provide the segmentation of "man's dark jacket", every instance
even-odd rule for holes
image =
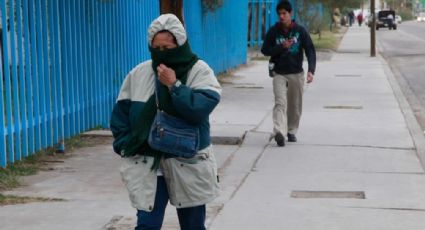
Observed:
[[[267,33],[266,38],[262,47],[261,52],[267,56],[271,56],[271,62],[275,63],[274,71],[279,74],[295,74],[303,71],[303,49],[305,53],[308,61],[308,71],[314,74],[316,66],[316,52],[309,33],[301,26],[293,22],[289,29],[284,30],[282,24],[277,23],[272,27],[271,27]],[[288,49],[283,47],[283,43],[289,39],[294,39],[295,43]]]

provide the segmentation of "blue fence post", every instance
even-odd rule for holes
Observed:
[[[109,80],[107,74],[108,74],[107,70],[108,64],[108,56],[107,58],[108,53],[107,32],[108,34],[107,26],[106,17],[107,19],[106,10],[106,3],[100,3],[101,11],[101,21],[102,35],[103,33],[102,40],[102,53],[103,61],[102,65],[103,77],[101,83],[103,97],[102,104],[102,109],[103,113],[102,120],[103,127],[108,127],[107,119],[108,105],[107,107],[108,99],[108,94],[107,81]]]
[[[3,59],[4,73],[3,77],[5,78],[5,87],[6,101],[7,131],[7,148],[5,152],[8,156],[9,162],[13,163],[15,159],[14,156],[14,152],[13,129],[13,124],[12,109],[13,111],[12,102],[12,97],[11,93],[12,87],[11,88],[10,69],[9,56],[8,51],[9,47],[8,38],[8,31],[6,26],[6,30],[2,37],[3,45]],[[2,14],[2,25],[7,25],[8,23],[6,1],[2,0],[1,2]]]
[[[112,76],[111,78],[112,72],[112,64],[113,64],[111,59],[112,57],[112,44],[111,33],[112,35],[111,28],[112,27],[111,22],[112,22],[111,17],[110,17],[106,15],[110,15],[111,10],[111,6],[108,5],[111,3],[105,3],[105,24],[106,30],[105,34],[106,40],[106,50],[107,52],[105,57],[107,58],[106,62],[106,66],[107,74],[105,77],[107,78],[105,86],[106,86],[106,95],[107,97],[105,111],[105,120],[104,122],[107,127],[108,123],[108,112],[110,111],[109,106],[111,103],[111,97],[112,99],[111,90],[111,82]],[[127,61],[126,63],[126,68],[127,66]]]
[[[251,47],[255,45],[255,21],[256,13],[254,9],[257,7],[255,7],[256,1],[250,1],[250,5],[249,3],[251,15],[250,28],[251,33],[250,36],[250,42],[249,44]]]
[[[80,100],[81,108],[80,112],[81,120],[80,127],[81,132],[87,131],[88,125],[87,127],[88,109],[88,87],[87,82],[88,78],[87,73],[87,56],[86,37],[87,33],[86,32],[86,21],[85,14],[86,16],[85,1],[87,0],[77,0],[78,4],[77,9],[79,21],[79,41],[78,41],[80,48],[80,56],[79,58],[80,62],[79,67],[80,65],[80,72],[79,81],[80,83],[79,87],[80,91]]]
[[[292,15],[294,20],[297,20],[298,18],[298,6],[297,1],[293,0],[291,0],[291,2],[293,9],[293,15]]]
[[[127,2],[121,1],[110,3],[116,5],[111,5],[112,22],[110,25],[112,25],[111,36],[110,65],[110,72],[109,91],[110,93],[109,98],[109,102],[108,106],[110,112],[112,109],[112,107],[115,102],[116,94],[117,90],[115,85],[117,84],[119,77],[120,69],[127,69],[129,65],[129,56],[130,50],[126,46],[129,42],[127,36],[127,25],[126,20],[121,20],[127,16],[125,11],[126,7],[125,6]],[[121,59],[123,61],[123,65],[120,66],[115,64]],[[122,54],[126,53],[126,55]]]
[[[4,111],[5,105],[4,101],[5,99],[3,93],[1,93],[0,96],[0,167],[6,167],[7,163],[6,141],[5,119],[4,115],[5,109]],[[5,25],[6,11],[3,10],[4,1],[2,1],[1,4],[2,11],[0,16],[2,21],[2,25]],[[0,82],[0,92],[3,92],[5,87],[3,84],[3,80],[1,81]],[[3,68],[0,68],[0,74],[2,78],[3,79],[5,78]],[[0,55],[3,59],[5,54],[4,49],[5,46],[3,46],[3,51]],[[1,41],[4,43],[4,40]],[[3,36],[3,32],[2,30],[2,34]],[[7,55],[7,50],[6,53]]]
[[[58,137],[59,137],[58,141],[59,143],[58,148],[58,152],[64,152],[65,150],[64,139],[65,141],[65,119],[64,94],[61,92],[64,92],[63,81],[64,83],[64,73],[61,64],[61,62],[63,55],[61,51],[61,46],[60,39],[61,35],[60,26],[60,19],[64,19],[59,14],[60,10],[58,2],[54,0],[54,13],[53,18],[57,20],[55,20],[54,28],[56,36],[55,52],[56,56],[57,76],[60,79],[57,82],[57,96],[59,99],[58,103],[59,113],[59,127],[58,131],[59,133]]]
[[[41,121],[39,109],[40,100],[38,88],[39,82],[38,66],[37,53],[37,37],[35,21],[35,8],[34,1],[29,1],[29,9],[30,35],[31,44],[30,48],[31,58],[31,88],[33,104],[32,112],[33,116],[30,123],[31,127],[34,127],[34,152],[41,149],[41,129],[40,125]],[[29,153],[32,154],[33,152]]]
[[[33,102],[32,77],[31,73],[32,65],[31,59],[30,32],[30,26],[28,20],[23,20],[24,24],[23,27],[24,27],[23,31],[25,39],[24,38],[25,56],[25,82],[26,100],[25,105],[27,117],[24,121],[28,129],[28,144],[27,153],[24,152],[24,156],[29,155],[34,152],[35,144],[34,140],[35,138],[34,125],[33,106]],[[24,19],[31,17],[29,11],[28,1],[24,0],[23,3],[23,13]]]
[[[49,48],[51,49],[51,43],[49,47],[48,42],[51,38],[51,33],[48,33],[48,29],[49,23],[48,25],[47,8],[47,0],[42,0],[42,21],[43,31],[42,29],[43,37],[44,71],[44,90],[45,100],[44,117],[46,129],[46,146],[44,147],[52,146],[53,142],[53,138],[52,134],[53,130],[52,126],[53,122],[52,110],[51,87],[52,89],[51,80],[51,70],[49,65],[54,65],[48,62],[53,61],[49,55]]]
[[[60,29],[61,33],[60,35],[62,39],[60,44],[61,48],[61,58],[62,82],[61,87],[63,84],[63,103],[64,103],[63,107],[64,113],[63,117],[64,123],[64,138],[70,137],[72,132],[71,129],[72,124],[71,111],[72,111],[71,106],[71,99],[72,97],[70,91],[70,74],[71,50],[67,48],[70,46],[70,36],[69,32],[70,32],[68,17],[68,11],[69,1],[59,1],[59,9]]]
[[[280,0],[271,0],[271,14],[272,24],[273,24],[278,20],[278,16],[276,10],[277,5],[279,1]]]
[[[85,1],[86,6],[87,8],[86,12],[87,24],[87,29],[86,29],[88,37],[86,41],[88,46],[88,79],[88,83],[87,88],[88,86],[89,102],[89,108],[88,123],[90,128],[96,126],[95,117],[95,99],[96,97],[95,92],[95,88],[97,87],[94,83],[95,76],[94,71],[94,60],[95,56],[93,50],[93,45],[94,41],[92,33],[95,27],[94,25],[93,4],[92,6],[93,1]]]
[[[81,4],[81,0],[74,0],[75,4],[74,13],[76,14],[75,23],[76,41],[75,39],[77,49],[76,56],[76,63],[77,73],[76,77],[77,77],[75,90],[77,91],[77,99],[76,97],[78,108],[77,112],[79,120],[77,125],[78,129],[77,135],[78,134],[84,131],[84,121],[85,123],[84,109],[85,105],[84,100],[84,79],[82,79],[84,76],[84,70],[83,49],[82,38],[83,34],[82,27],[82,19]]]
[[[79,110],[80,112],[79,90],[78,88],[79,84],[78,80],[79,72],[79,59],[78,55],[79,47],[78,48],[77,25],[78,18],[77,12],[76,1],[68,1],[71,2],[70,12],[70,16],[73,16],[68,18],[68,23],[72,24],[71,25],[71,39],[72,59],[72,63],[71,68],[72,72],[71,76],[72,92],[73,102],[72,100],[73,108],[73,117],[74,115],[73,124],[73,131],[72,136],[76,135],[76,134],[80,133],[80,115]]]
[[[100,123],[99,121],[97,122],[101,124],[102,119],[102,101],[101,80],[100,80],[103,75],[101,58],[102,58],[101,52],[102,52],[100,40],[101,36],[100,35],[101,31],[100,22],[101,18],[100,17],[100,10],[99,3],[96,1],[92,1],[93,7],[93,15],[94,23],[95,35],[94,42],[95,62],[94,67],[95,75],[94,73],[95,83],[96,104],[95,107],[96,112],[95,114],[96,118],[100,119]]]
[[[12,73],[11,78],[12,76],[13,98],[13,129],[14,133],[9,135],[14,137],[14,151],[9,154],[14,154],[15,160],[21,160],[21,139],[20,135],[21,131],[20,120],[20,109],[19,111],[20,106],[19,89],[17,66],[16,41],[22,39],[16,38],[15,25],[15,4],[9,0],[9,19],[10,41],[10,45],[12,64]],[[12,120],[9,122],[12,123]]]
[[[26,85],[25,78],[25,70],[26,68],[23,54],[24,50],[23,44],[25,40],[23,36],[22,11],[21,5],[22,6],[21,0],[16,0],[16,5],[18,6],[16,10],[17,25],[18,31],[18,48],[19,70],[19,95],[20,101],[19,105],[20,117],[20,127],[19,127],[22,132],[22,137],[21,153],[19,156],[27,157],[28,153],[28,127],[26,111],[26,96],[24,90]]]
[[[47,115],[46,106],[46,98],[47,98],[45,94],[46,90],[45,90],[47,82],[45,76],[45,62],[48,61],[44,59],[44,50],[43,33],[39,33],[43,30],[42,7],[42,1],[36,1],[36,17],[37,39],[37,50],[38,74],[40,82],[38,85],[38,92],[39,92],[38,96],[40,97],[39,112],[41,132],[41,148],[47,147],[47,126],[46,113]]]
[[[61,82],[62,82],[60,62],[61,58],[59,48],[60,47],[59,40],[59,34],[58,25],[59,21],[57,1],[53,1],[47,6],[49,7],[48,11],[50,28],[51,33],[51,44],[50,53],[52,61],[51,77],[52,81],[52,88],[53,110],[54,112],[52,121],[53,123],[53,140],[55,144],[57,142],[56,151],[62,153],[64,152],[64,140],[63,123],[63,119],[62,101],[63,101],[61,92],[62,92]]]

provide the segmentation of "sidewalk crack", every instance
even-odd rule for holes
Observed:
[[[307,146],[311,146],[330,147],[345,147],[364,148],[381,149],[398,150],[402,150],[413,151],[417,149],[413,147],[400,147],[382,146],[364,145],[347,145],[329,144],[302,144],[300,145]]]

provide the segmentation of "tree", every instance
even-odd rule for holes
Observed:
[[[184,25],[183,16],[183,0],[160,0],[160,10],[161,14],[170,13],[175,14]]]
[[[319,34],[319,38],[320,37],[322,28],[324,27],[326,20],[324,19],[321,5],[317,2],[319,1],[305,0],[297,0],[295,9],[297,10],[296,14],[299,19],[307,28],[310,32]]]
[[[343,0],[345,1],[337,0],[305,0],[303,1],[308,3],[306,4],[322,4],[325,9],[325,11],[329,13],[329,18],[333,18],[333,15],[337,8],[339,12],[345,12],[347,8],[348,9],[357,8],[361,8],[361,7],[365,0]],[[320,24],[322,24],[327,20],[321,19],[322,23]],[[335,22],[331,22],[331,27],[332,29],[332,24]],[[316,23],[318,22],[313,22]]]
[[[330,10],[334,10],[332,9],[338,8],[341,10],[345,9],[346,8],[360,8],[361,4],[365,1],[363,0],[343,0],[345,1],[337,0],[310,0],[316,2],[321,3],[327,8]]]

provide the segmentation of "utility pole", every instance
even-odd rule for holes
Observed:
[[[371,47],[370,45],[371,50],[370,53],[371,57],[375,57],[376,55],[376,23],[375,6],[375,0],[370,0],[370,12],[372,15],[372,23],[370,28],[371,34]]]

